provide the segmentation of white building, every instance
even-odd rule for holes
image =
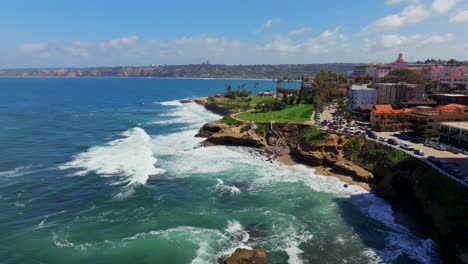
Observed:
[[[468,90],[468,75],[460,75],[458,76],[444,76],[440,78],[439,83],[442,84],[447,85],[451,88],[455,89],[456,88],[461,88],[461,90]]]
[[[349,108],[350,110],[354,110],[358,108],[359,106],[368,105],[375,105],[377,102],[377,98],[378,94],[376,89],[368,88],[367,85],[352,85],[349,91],[348,97],[349,101]]]

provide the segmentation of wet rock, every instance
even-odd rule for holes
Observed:
[[[226,260],[220,263],[229,264],[267,264],[268,262],[266,251],[265,249],[261,248],[251,250],[249,249],[245,249],[239,248]]]

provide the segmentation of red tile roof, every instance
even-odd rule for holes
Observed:
[[[408,113],[413,111],[414,110],[409,108],[397,109],[393,109],[391,105],[375,105],[374,108],[374,113],[379,114],[397,114]]]
[[[461,108],[465,108],[466,107],[465,105],[457,104],[447,104],[449,105],[441,106],[438,108],[441,110],[456,110]]]

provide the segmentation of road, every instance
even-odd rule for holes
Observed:
[[[328,106],[321,114],[320,122],[325,121],[323,120],[331,121],[333,118],[333,113],[337,110],[334,107],[330,106]]]
[[[415,143],[408,141],[402,140],[392,135],[396,132],[375,132],[379,137],[390,138],[397,140],[399,142],[403,142],[412,145],[416,149],[424,151],[425,155],[424,157],[433,156],[446,161],[455,165],[457,165],[464,174],[468,174],[468,155],[462,154],[456,154],[449,151],[440,151],[430,147],[424,146],[423,144]]]

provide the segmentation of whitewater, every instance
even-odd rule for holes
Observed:
[[[289,166],[277,161],[270,162],[262,153],[249,148],[220,146],[200,147],[203,138],[195,137],[200,127],[221,117],[194,103],[183,104],[173,98],[206,95],[207,86],[223,87],[217,80],[137,80],[132,81],[96,80],[61,81],[72,87],[76,81],[77,93],[67,97],[70,90],[59,99],[76,103],[54,112],[54,134],[46,120],[31,117],[25,124],[3,122],[10,130],[23,124],[13,134],[28,140],[17,153],[13,142],[20,145],[21,139],[2,142],[12,151],[2,158],[12,165],[0,164],[0,203],[4,211],[0,218],[0,259],[6,263],[31,263],[35,260],[46,263],[129,263],[140,262],[163,263],[214,263],[230,255],[238,248],[266,248],[271,263],[440,263],[433,241],[418,235],[395,221],[391,205],[354,184],[345,189],[338,178],[319,175],[314,170],[301,165]],[[164,97],[162,91],[153,87],[192,87],[198,83],[201,88],[196,91],[181,89],[179,94]],[[113,98],[108,104],[96,96],[80,96],[95,93],[103,86],[113,87],[106,90]],[[58,80],[44,80],[46,87],[53,86]],[[34,141],[38,135],[47,135],[40,141]],[[60,94],[62,85],[51,91]],[[26,128],[33,129],[33,133],[25,134]],[[129,87],[139,86],[138,91]]]

